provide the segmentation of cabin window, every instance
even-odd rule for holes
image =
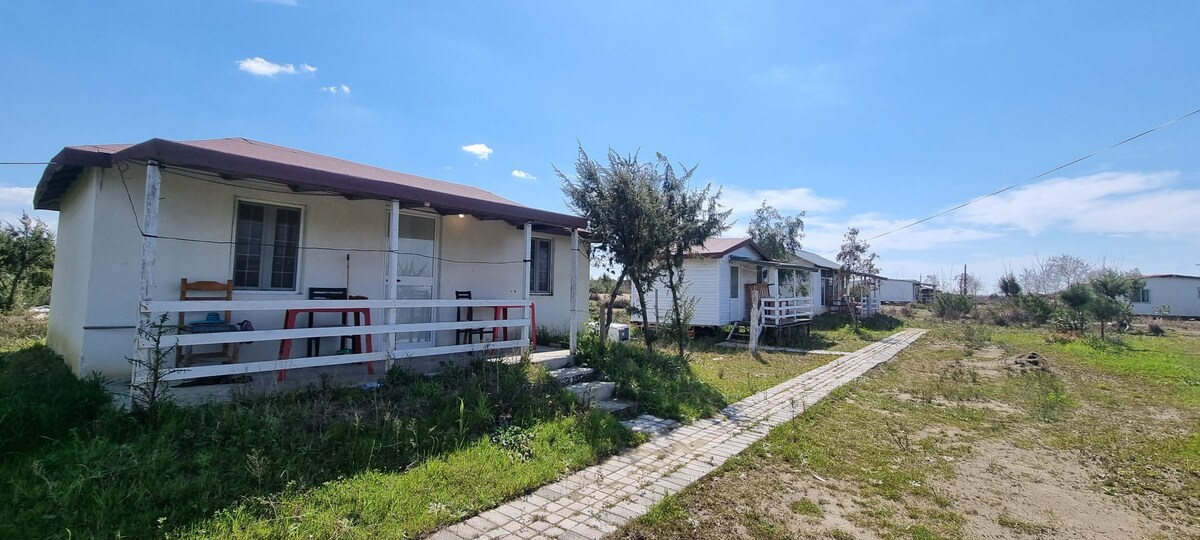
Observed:
[[[730,266],[730,297],[735,299],[739,296],[738,292],[740,280],[739,277],[739,266]]]
[[[289,291],[296,290],[301,229],[301,210],[297,208],[246,202],[238,202],[235,236],[234,271],[234,288],[249,290],[274,290]]]
[[[552,295],[553,255],[552,239],[532,238],[532,250],[530,282],[530,293],[535,294]]]
[[[1151,303],[1150,292],[1148,288],[1143,288],[1134,295],[1133,303]]]

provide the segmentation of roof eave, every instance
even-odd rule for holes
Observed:
[[[454,212],[583,229],[587,227],[586,218],[517,205],[485,200],[339,173],[197,147],[159,138],[154,138],[110,154],[68,147],[63,149],[46,169],[35,193],[35,209],[58,210],[58,196],[65,188],[55,192],[64,182],[69,185],[70,181],[65,179],[55,182],[54,177],[60,171],[72,166],[87,166],[108,167],[123,161],[138,160],[154,160],[164,164],[190,168],[239,177],[267,180],[311,189],[330,190],[349,196],[376,199],[398,199]]]

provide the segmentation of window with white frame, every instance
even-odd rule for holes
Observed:
[[[233,275],[235,288],[245,290],[273,290],[290,291],[296,289],[301,231],[301,208],[240,201],[237,204]]]
[[[1142,288],[1134,295],[1133,302],[1136,303],[1150,303],[1151,299],[1150,290],[1147,288]]]
[[[739,297],[739,282],[740,284],[739,270],[738,266],[731,265],[730,270],[730,293],[729,297],[735,299]]]
[[[548,295],[552,294],[553,260],[553,240],[542,238],[532,238],[532,251],[530,281],[530,293]]]

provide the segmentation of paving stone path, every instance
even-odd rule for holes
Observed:
[[[893,357],[921,336],[926,330],[915,329],[902,331],[776,386],[728,406],[715,417],[694,422],[556,482],[542,487],[531,494],[511,501],[435,533],[431,538],[450,540],[482,538],[533,538],[596,539],[613,532],[629,521],[644,514],[665,496],[676,493],[707,474],[766,435],[772,428],[790,420],[837,388]]]

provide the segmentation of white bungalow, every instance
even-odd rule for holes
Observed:
[[[825,257],[808,251],[799,250],[793,258],[793,262],[814,267],[819,271],[810,277],[812,285],[811,294],[814,301],[814,310],[816,314],[822,314],[828,312],[837,298],[837,274],[843,269],[841,264]]]
[[[685,296],[695,300],[692,326],[720,326],[750,320],[751,291],[757,289],[760,293],[760,304],[767,326],[785,326],[809,322],[814,315],[811,293],[821,287],[819,268],[802,262],[787,262],[771,260],[750,238],[711,238],[686,259],[684,265]],[[647,291],[648,319],[650,324],[657,324],[668,317],[672,307],[671,292],[661,283]],[[632,321],[641,323],[644,318],[635,314]]]
[[[1156,274],[1143,276],[1147,284],[1132,298],[1132,309],[1136,315],[1150,315],[1167,314],[1178,317],[1200,317],[1200,276],[1194,276],[1175,274]]]
[[[188,141],[152,140],[132,145],[68,146],[52,159],[36,189],[35,208],[59,211],[58,242],[47,343],[80,375],[97,372],[115,380],[131,380],[130,357],[150,355],[148,340],[134,340],[138,329],[166,314],[171,325],[182,319],[189,331],[167,336],[161,346],[178,345],[189,352],[213,351],[216,363],[188,362],[166,376],[171,380],[257,373],[260,380],[272,380],[283,369],[390,363],[422,369],[452,354],[519,350],[529,346],[537,325],[569,333],[573,347],[587,288],[576,286],[579,265],[588,263],[577,247],[584,218],[527,207],[478,188],[420,177],[241,138]],[[204,297],[204,292],[181,290],[203,281],[213,300],[183,301],[181,296]]]

